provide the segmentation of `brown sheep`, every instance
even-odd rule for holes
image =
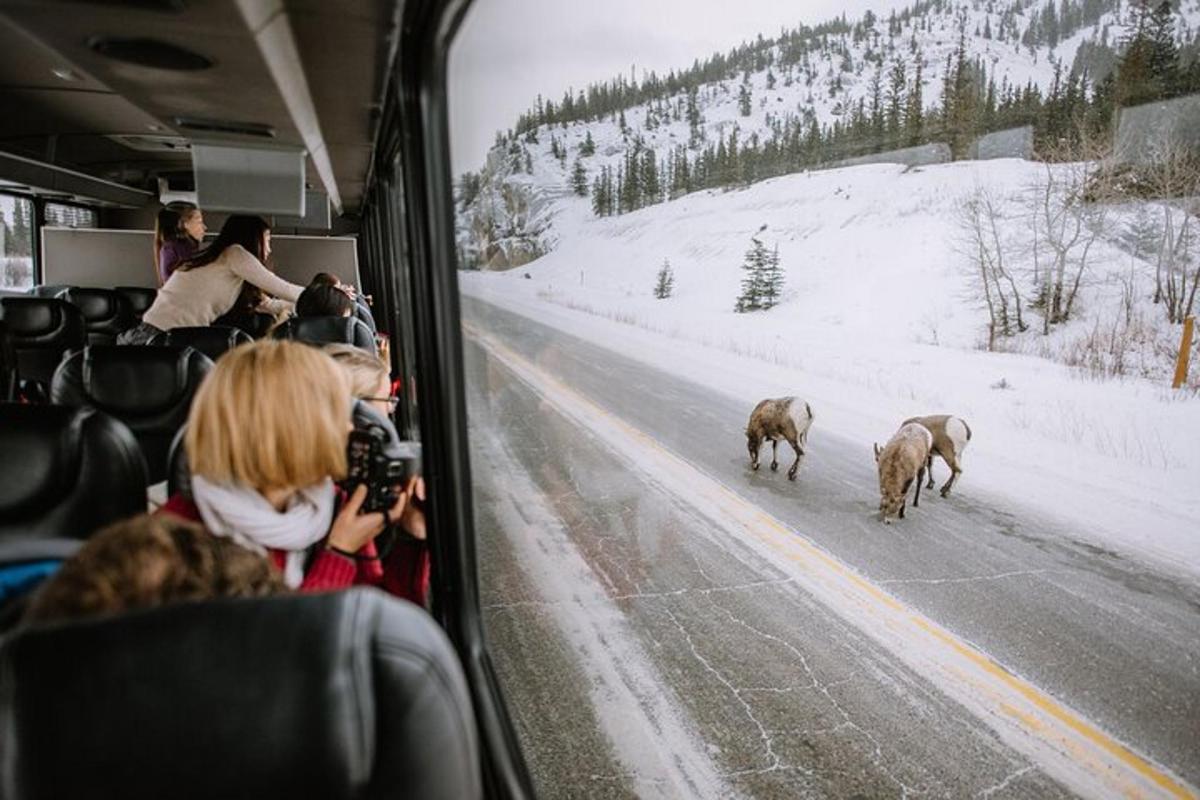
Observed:
[[[961,461],[966,446],[972,435],[970,428],[962,418],[950,415],[930,415],[906,419],[903,424],[916,423],[928,429],[933,437],[933,446],[927,459],[928,481],[927,488],[931,489],[935,486],[932,471],[932,455],[939,455],[951,470],[951,476],[939,492],[942,497],[946,497],[962,472]]]
[[[750,417],[746,431],[751,468],[756,471],[759,466],[759,450],[764,439],[772,443],[772,461],[770,466],[773,471],[778,470],[777,447],[779,438],[785,439],[794,449],[796,457],[787,474],[790,481],[795,479],[800,459],[805,454],[804,447],[807,442],[807,435],[814,417],[810,404],[797,397],[785,397],[764,400],[757,404]]]
[[[889,525],[893,515],[904,519],[907,492],[915,479],[916,487],[913,506],[918,508],[920,491],[928,458],[933,442],[932,434],[924,426],[914,423],[909,423],[902,426],[881,450],[878,444],[874,445],[875,458],[878,465],[880,492],[879,518]]]

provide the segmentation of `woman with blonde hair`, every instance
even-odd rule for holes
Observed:
[[[397,399],[391,396],[391,380],[387,364],[377,355],[361,348],[341,343],[324,345],[324,351],[332,357],[337,364],[345,370],[349,382],[352,396],[369,403],[389,419],[395,410]]]
[[[394,506],[387,511],[360,513],[368,488],[360,484],[343,503],[334,482],[346,476],[351,394],[344,371],[320,349],[289,341],[263,340],[231,350],[218,361],[195,395],[184,441],[191,474],[191,497],[175,494],[159,511],[200,522],[212,533],[268,553],[282,571],[287,586],[305,591],[332,590],[356,584],[380,585],[405,598],[423,604],[428,572],[428,555],[421,540],[392,548],[387,558],[380,560],[373,539],[389,525],[399,525],[413,539],[424,539],[424,521],[420,510],[408,503],[416,479],[403,487]]]

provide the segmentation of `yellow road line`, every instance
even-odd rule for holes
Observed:
[[[843,561],[664,447],[657,440],[594,403],[471,323],[464,323],[464,331],[540,396],[621,454],[621,445],[643,449],[668,466],[665,472],[651,472],[637,459],[631,459],[655,484],[689,501],[713,497],[725,528],[742,530],[794,568],[788,570],[807,591],[861,629],[928,678],[930,670],[943,678],[935,683],[980,716],[1008,742],[1060,780],[1085,795],[1117,793],[1132,798],[1198,798],[1200,793],[1166,768],[1151,761],[981,651],[878,586]]]

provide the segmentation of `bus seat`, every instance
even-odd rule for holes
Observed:
[[[321,316],[323,317],[294,317],[278,327],[274,333],[275,338],[290,339],[311,344],[345,343],[376,353],[376,347],[374,337],[369,327],[356,317]]]
[[[189,346],[201,352],[214,361],[227,351],[239,345],[253,341],[253,337],[241,329],[230,326],[209,326],[207,327],[184,327],[176,328],[156,334],[149,344],[154,345]]]
[[[66,285],[59,285],[48,284],[31,287],[28,291],[28,295],[35,297],[56,299],[61,297],[65,292],[73,287]]]
[[[265,337],[275,323],[276,319],[272,314],[262,312],[250,313],[252,314],[227,313],[214,320],[213,325],[220,326],[235,327],[247,333],[254,339],[259,339]]]
[[[70,556],[79,542],[100,527],[147,509],[145,462],[134,437],[126,426],[109,415],[90,409],[0,403],[0,565]]]
[[[75,306],[58,299],[34,297],[0,299],[0,306],[16,354],[19,374],[22,380],[48,384],[65,353],[86,346],[86,330],[83,315]]]
[[[146,459],[149,483],[156,483],[165,479],[168,453],[172,439],[186,420],[192,398],[202,379],[212,366],[212,361],[202,353],[189,347],[96,345],[70,355],[55,372],[51,387],[51,400],[56,404],[93,407],[115,416],[127,425],[133,433]]]
[[[356,298],[355,307],[355,316],[367,325],[373,336],[377,331],[377,326],[370,308],[360,295]]]
[[[125,297],[129,305],[130,310],[136,324],[141,322],[143,314],[153,303],[157,295],[157,290],[152,288],[120,286],[114,290]]]
[[[16,354],[5,323],[0,318],[0,402],[6,403],[13,402],[17,399],[19,386],[19,375]]]
[[[61,299],[65,300],[80,309],[83,314],[89,344],[114,344],[117,335],[136,324],[128,303],[124,296],[114,290],[108,289],[73,287],[61,295]]]
[[[341,592],[176,604],[134,613],[25,628],[0,643],[0,728],[6,734],[6,758],[0,760],[0,784],[11,791],[13,800],[44,800],[67,797],[153,799],[322,797],[337,800],[412,797],[427,800],[471,800],[482,795],[475,723],[463,671],[445,634],[423,609],[368,587]]]

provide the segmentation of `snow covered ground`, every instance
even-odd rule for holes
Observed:
[[[586,199],[559,198],[552,219],[559,243],[551,253],[523,267],[500,273],[460,272],[462,291],[611,348],[746,402],[747,411],[764,396],[799,393],[816,411],[815,437],[824,427],[860,443],[868,460],[872,441],[884,441],[907,415],[948,412],[966,417],[975,433],[965,459],[964,484],[1014,507],[1027,504],[1061,518],[1095,544],[1195,575],[1200,568],[1200,396],[1172,392],[1161,379],[1094,380],[1085,372],[1033,355],[982,352],[983,316],[970,297],[953,210],[960,199],[979,185],[1010,199],[1009,229],[1018,224],[1019,195],[1045,166],[1011,160],[946,164],[909,170],[889,164],[786,176],[732,192],[702,192],[614,218],[595,218]],[[1113,241],[1099,246],[1095,279],[1083,290],[1080,318],[1045,341],[1027,337],[1024,349],[1058,351],[1108,318],[1117,275],[1144,268]],[[768,311],[736,315],[732,310],[742,277],[741,261],[753,235],[778,249],[787,278],[783,303]],[[675,294],[664,301],[652,297],[655,275],[666,258],[675,274]]]

